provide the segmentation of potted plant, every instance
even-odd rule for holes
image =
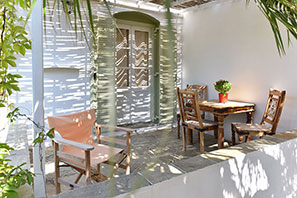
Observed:
[[[224,103],[227,102],[228,98],[228,93],[232,86],[232,85],[229,81],[225,80],[220,80],[218,81],[214,84],[215,90],[219,92],[219,101],[220,103]]]

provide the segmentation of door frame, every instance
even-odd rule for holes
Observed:
[[[133,46],[135,43],[135,38],[131,38],[132,35],[136,36],[135,35],[135,30],[143,31],[147,31],[148,33],[149,40],[148,45],[149,52],[148,61],[148,73],[149,73],[148,77],[149,87],[148,89],[150,97],[150,106],[149,110],[150,116],[150,122],[154,121],[155,113],[155,108],[156,102],[154,99],[154,95],[156,87],[155,88],[156,84],[154,81],[155,74],[154,69],[155,65],[155,61],[153,60],[155,56],[154,53],[155,43],[154,34],[156,27],[155,25],[131,21],[116,19],[117,27],[118,28],[128,29],[129,31],[129,47],[130,51],[129,52],[129,87],[132,89],[137,87],[132,79],[136,76],[134,74],[136,67],[132,65],[133,61],[135,58],[133,54]],[[129,101],[128,99],[128,104],[132,109],[133,98],[132,94],[132,90],[131,90],[128,95],[130,99]],[[137,123],[133,121],[132,112],[131,110],[130,115],[129,124],[133,123]],[[115,97],[117,100],[117,95],[118,91],[117,90],[122,88],[118,88],[116,84],[116,90]],[[159,103],[158,101],[158,105],[159,107]],[[117,115],[117,111],[116,109],[116,113]],[[117,69],[117,65],[116,68],[114,69]],[[117,118],[118,120],[118,115]]]

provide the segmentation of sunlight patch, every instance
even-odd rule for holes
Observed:
[[[263,191],[268,189],[269,185],[267,176],[265,171],[259,159],[257,162],[253,162],[248,159],[244,159],[240,157],[240,159],[236,159],[232,160],[229,161],[230,169],[230,170],[232,174],[231,178],[235,183],[237,189],[242,197],[249,196],[253,197],[257,192],[261,190]]]
[[[186,175],[183,179],[183,183],[186,184],[187,183],[187,179]]]
[[[222,179],[224,175],[224,168],[222,166],[220,169],[220,175]]]

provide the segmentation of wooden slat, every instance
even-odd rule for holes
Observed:
[[[278,90],[277,90],[273,89],[275,90],[270,90],[270,93],[268,93],[272,96],[278,96],[279,97],[283,94]]]
[[[65,152],[59,151],[57,151],[57,155],[59,158],[63,158],[65,160],[69,160],[73,162],[76,162],[80,164],[85,164],[85,159],[81,158]]]
[[[271,120],[266,118],[263,118],[263,121],[272,125],[275,123]]]
[[[85,167],[82,166],[74,163],[66,160],[60,159],[60,161],[76,169],[80,172],[84,172],[85,168]]]
[[[193,109],[194,108],[188,107],[184,107],[184,111],[192,111]]]
[[[195,118],[196,116],[196,114],[195,113],[185,112],[186,117],[191,118],[191,117]]]
[[[192,96],[182,96],[183,99],[189,99],[193,100],[195,98]]]

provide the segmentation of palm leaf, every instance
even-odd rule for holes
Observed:
[[[291,41],[291,37],[289,36],[293,36],[293,38],[297,39],[297,1],[295,0],[254,0],[255,2],[269,22],[274,35],[278,51],[280,55],[285,55],[285,49],[282,36],[281,31],[279,27],[279,23],[283,24],[287,31],[287,33],[288,45]],[[248,2],[250,0],[247,0],[247,4]]]

